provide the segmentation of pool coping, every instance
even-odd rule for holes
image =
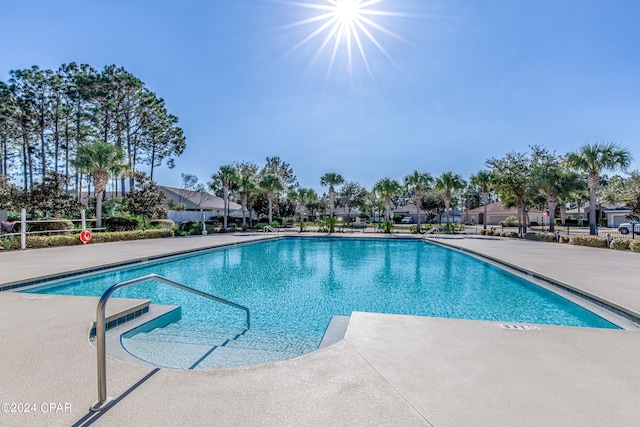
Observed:
[[[263,241],[263,239],[240,242],[232,242],[216,245],[179,251],[158,255],[137,258],[133,260],[116,262],[90,268],[84,270],[80,269],[74,270],[68,272],[41,276],[23,281],[16,281],[0,286],[0,292],[11,291],[24,291],[42,286],[48,285],[55,286],[55,282],[62,280],[89,275],[99,272],[130,266],[140,265],[145,263],[163,260],[167,260],[173,257],[177,257],[225,248],[225,247],[238,246],[252,244]],[[284,236],[272,238],[270,239],[276,239]]]

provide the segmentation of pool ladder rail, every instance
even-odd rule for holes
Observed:
[[[424,240],[426,240],[428,236],[433,235],[437,238],[441,237],[440,236],[440,230],[438,227],[434,227],[424,232],[423,237]]]
[[[270,226],[266,226],[263,228],[263,232],[266,237],[267,232],[268,233],[271,233],[275,235],[277,238],[279,234],[277,230]]]
[[[107,397],[106,364],[106,305],[111,295],[116,291],[122,288],[153,280],[157,281],[220,303],[245,311],[246,315],[246,323],[247,329],[250,329],[250,312],[248,308],[244,306],[187,286],[171,280],[157,274],[151,274],[115,284],[106,290],[101,297],[98,303],[96,314],[97,363],[98,401],[89,409],[93,412],[101,411],[109,407],[115,399]]]

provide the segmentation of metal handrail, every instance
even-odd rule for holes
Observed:
[[[110,406],[115,400],[107,397],[106,372],[106,317],[105,315],[106,305],[111,295],[119,289],[152,280],[158,281],[177,288],[245,311],[247,328],[250,329],[250,312],[248,308],[232,302],[198,290],[184,285],[166,278],[157,274],[148,275],[115,284],[106,290],[103,294],[98,303],[96,314],[97,363],[98,401],[94,403],[90,410],[94,412],[102,410]]]
[[[263,229],[263,233],[271,232],[272,233],[276,236],[278,236],[278,231],[273,228],[274,227],[269,226],[265,226]]]
[[[430,234],[435,234],[435,238],[439,238],[440,234],[440,231],[438,227],[434,227],[426,231],[425,232],[423,235],[423,239],[427,239],[425,238]]]

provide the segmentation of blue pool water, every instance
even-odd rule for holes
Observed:
[[[605,328],[617,328],[613,324],[585,309],[521,278],[470,256],[422,241],[387,239],[286,238],[219,249],[68,280],[51,287],[37,288],[28,292],[68,295],[100,295],[113,284],[151,273],[155,273],[248,307],[251,311],[252,326],[250,331],[244,331],[244,312],[175,289],[163,284],[151,282],[120,290],[113,297],[147,298],[155,302],[182,306],[182,320],[170,326],[122,340],[126,349],[144,359],[170,367],[189,367],[198,360],[198,368],[243,365],[290,358],[316,349],[332,316],[347,316],[356,311],[468,319]],[[216,350],[204,360],[199,359],[212,348]]]

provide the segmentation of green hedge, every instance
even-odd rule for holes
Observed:
[[[144,231],[140,230],[119,232],[115,232],[93,233],[92,239],[88,244],[122,241],[136,240],[171,237],[173,236],[173,231],[164,229],[155,229]],[[26,235],[26,247],[31,249],[51,247],[70,246],[84,244],[80,241],[79,234],[71,235],[54,235],[46,236]],[[0,248],[8,250],[20,249],[20,236],[10,238],[0,238]]]
[[[529,233],[525,233],[524,238],[528,240],[540,241],[549,242],[556,242],[556,237],[555,233],[541,233],[527,232]]]
[[[179,224],[178,229],[178,234],[183,235],[197,235],[201,234],[202,230],[202,221],[184,221]],[[218,223],[214,221],[205,221],[205,227],[206,231],[210,234],[218,231]]]
[[[640,239],[636,240],[632,240],[629,245],[629,249],[634,252],[640,252]]]
[[[620,250],[629,250],[631,241],[629,239],[618,238],[614,239],[610,242],[610,247],[611,249]]]
[[[606,238],[590,235],[572,235],[570,239],[569,243],[575,245],[602,248],[607,248],[607,240]]]
[[[500,235],[502,237],[515,238],[519,238],[519,233],[517,232],[510,231],[508,232],[501,232]]]

